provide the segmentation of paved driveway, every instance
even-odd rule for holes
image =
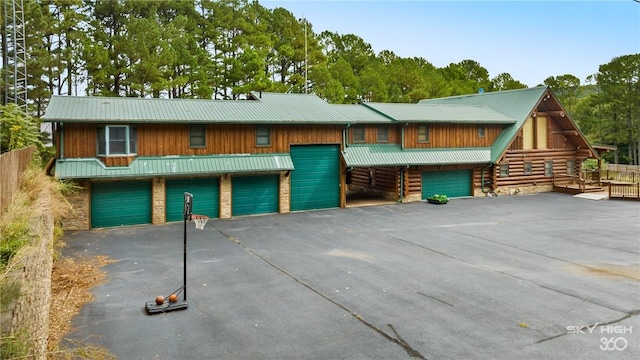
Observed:
[[[97,300],[87,305],[74,320],[75,331],[70,337],[104,345],[121,359],[470,359],[640,359],[640,202],[594,201],[551,193],[528,196],[458,199],[442,206],[421,203],[399,204],[209,221],[203,232],[188,224],[188,310],[146,316],[143,304],[182,285],[182,223],[67,233],[68,254],[106,255],[117,261],[105,267],[109,281],[93,290]]]

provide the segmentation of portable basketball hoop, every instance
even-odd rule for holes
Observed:
[[[205,228],[204,227],[209,219],[209,217],[204,215],[192,215],[191,218],[194,222],[197,230],[198,229],[202,230]]]
[[[155,300],[146,302],[145,307],[148,314],[164,313],[170,311],[186,309],[188,307],[187,300],[187,221],[194,221],[197,229],[203,229],[209,218],[206,216],[192,214],[193,202],[193,195],[185,191],[184,196],[183,218],[184,222],[183,233],[183,285],[178,289],[165,298],[164,296],[158,295]],[[180,292],[184,298],[179,299]]]

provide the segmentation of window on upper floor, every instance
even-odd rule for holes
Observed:
[[[98,155],[106,156],[131,155],[137,154],[137,129],[133,126],[119,126],[106,126],[98,127],[97,134]]]
[[[271,140],[270,127],[268,126],[257,126],[256,129],[256,145],[259,146],[270,146],[271,144]]]
[[[199,125],[190,126],[189,133],[189,139],[190,147],[195,148],[199,148],[206,147],[206,130],[205,126]]]
[[[354,126],[353,129],[353,142],[356,143],[364,143],[365,141],[365,130],[364,126]]]
[[[384,126],[377,126],[376,142],[381,143],[385,143],[389,141],[388,127]]]
[[[418,142],[421,143],[425,143],[429,142],[429,129],[428,125],[419,125],[418,128]]]
[[[477,131],[478,137],[483,138],[485,137],[485,132],[486,130],[484,126],[478,126]]]

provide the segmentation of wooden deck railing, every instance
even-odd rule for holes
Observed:
[[[565,175],[553,174],[553,185],[554,189],[559,190],[559,188],[563,188],[567,189],[571,187],[581,192],[585,192],[585,182],[580,176],[576,175]]]
[[[627,183],[628,184],[614,183],[609,183],[609,198],[624,199],[629,199],[640,200],[640,183],[631,184]]]

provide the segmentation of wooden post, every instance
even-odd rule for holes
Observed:
[[[608,194],[609,198],[611,198],[612,192],[612,185],[613,184],[609,183],[608,190]]]

